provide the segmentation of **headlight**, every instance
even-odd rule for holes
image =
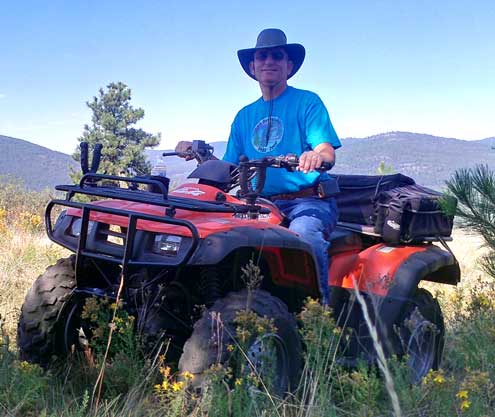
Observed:
[[[80,235],[81,230],[82,220],[81,218],[75,218],[72,222],[70,227],[68,231],[71,236],[75,237],[79,237]],[[89,221],[88,224],[88,234],[91,232],[95,224],[95,222],[93,221]]]
[[[172,255],[177,255],[179,251],[182,240],[182,237],[173,235],[156,235],[154,240],[153,249],[153,253]]]

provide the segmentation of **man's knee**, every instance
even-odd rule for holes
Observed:
[[[323,222],[319,219],[315,217],[311,216],[301,216],[292,220],[289,227],[290,230],[307,237],[310,237],[316,234],[322,234],[324,231],[324,227]]]

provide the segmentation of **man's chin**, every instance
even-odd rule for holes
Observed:
[[[267,87],[274,87],[278,85],[281,81],[279,79],[275,79],[265,78],[260,80],[260,83]]]

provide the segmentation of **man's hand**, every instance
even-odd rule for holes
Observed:
[[[320,168],[323,162],[329,163],[333,166],[335,162],[335,151],[331,144],[325,142],[320,144],[316,146],[314,150],[307,151],[302,154],[299,158],[299,165],[297,169],[302,172],[307,173],[315,170]]]
[[[307,173],[313,171],[317,169],[322,165],[323,159],[321,155],[317,152],[313,151],[307,151],[300,155],[298,170]]]
[[[177,152],[179,157],[183,158],[187,161],[194,159],[194,156],[190,153],[192,150],[192,142],[188,141],[181,141],[176,145],[175,152]]]

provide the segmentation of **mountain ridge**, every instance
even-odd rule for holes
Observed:
[[[69,155],[35,144],[26,140],[8,136],[0,135],[0,177],[5,176],[18,179],[22,181],[26,188],[38,191],[47,188],[52,188],[58,184],[71,182],[69,175],[71,167],[77,169],[78,165]]]
[[[495,166],[495,136],[477,140],[465,140],[410,132],[392,131],[360,138],[350,137],[342,139],[343,147],[337,150],[337,163],[332,172],[343,174],[355,174],[370,175],[375,174],[379,165],[383,162],[386,167],[414,178],[419,184],[438,189],[443,188],[446,181],[456,169],[471,167],[479,163]],[[69,155],[37,145],[25,140],[0,135],[0,176],[5,175],[21,178],[28,188],[36,190],[51,188],[56,184],[70,183],[69,173],[71,168],[79,169],[77,164]],[[153,149],[145,151],[148,158],[153,165],[162,160],[166,163],[168,176],[174,181],[183,181],[196,166],[195,160],[187,162],[177,157],[162,157],[163,150]],[[226,141],[210,142],[215,149],[215,155],[220,158],[225,151]]]

